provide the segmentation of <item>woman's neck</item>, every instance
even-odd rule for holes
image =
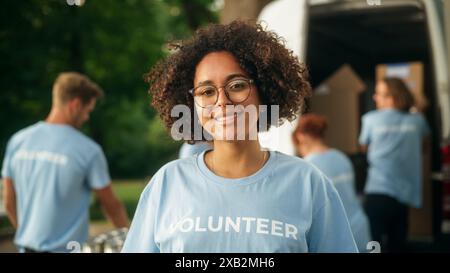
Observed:
[[[227,178],[239,178],[249,176],[255,173],[262,168],[268,157],[268,153],[262,151],[258,140],[251,140],[249,141],[214,141],[214,148],[212,151],[205,153],[205,162],[209,169],[219,176]]]
[[[330,148],[325,144],[321,141],[316,141],[318,142],[311,143],[306,152],[304,156],[306,157],[307,156],[312,154],[321,153],[328,151]]]

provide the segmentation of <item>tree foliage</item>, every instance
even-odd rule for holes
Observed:
[[[166,54],[165,43],[169,40],[186,38],[198,27],[206,23],[216,21],[218,16],[212,9],[213,0],[122,0],[118,1],[102,0],[86,0],[83,6],[69,5],[73,1],[55,0],[36,0],[18,1],[4,1],[0,13],[0,100],[2,129],[0,134],[1,154],[3,154],[8,138],[16,131],[46,117],[50,109],[52,84],[59,72],[73,70],[85,73],[105,90],[106,98],[98,104],[89,123],[82,129],[103,147],[113,176],[130,178],[150,175],[163,164],[169,160],[175,158],[180,144],[171,140],[153,109],[149,105],[149,98],[143,76],[156,62]]]

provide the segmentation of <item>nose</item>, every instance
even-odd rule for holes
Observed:
[[[233,103],[230,101],[226,95],[225,91],[223,87],[219,87],[221,88],[218,88],[218,99],[216,103],[216,107],[226,107],[224,106],[229,105]]]

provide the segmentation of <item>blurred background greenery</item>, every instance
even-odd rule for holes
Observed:
[[[18,130],[45,118],[51,106],[51,85],[59,72],[74,70],[87,74],[105,90],[106,96],[98,105],[83,130],[103,147],[107,157],[112,178],[142,178],[150,176],[162,165],[168,161],[176,158],[180,143],[175,142],[170,138],[155,112],[149,105],[150,99],[147,93],[147,86],[143,80],[143,75],[162,57],[168,54],[164,44],[168,41],[182,39],[190,36],[195,29],[204,24],[218,21],[218,16],[214,0],[128,0],[112,1],[108,0],[80,1],[81,6],[69,5],[75,2],[70,0],[35,0],[19,1],[10,0],[2,2],[0,13],[0,105],[1,109],[0,154],[3,157],[8,138]]]
[[[87,75],[104,89],[106,97],[98,103],[96,108],[82,130],[102,146],[108,160],[114,191],[123,202],[130,217],[134,214],[140,194],[151,176],[165,163],[177,158],[179,148],[182,143],[173,141],[162,124],[156,112],[150,105],[150,99],[143,77],[159,59],[169,54],[166,45],[168,41],[189,38],[198,27],[213,22],[227,23],[237,18],[255,19],[261,10],[270,0],[75,0],[2,0],[0,12],[0,93],[0,155],[3,160],[7,141],[15,132],[40,120],[45,119],[50,109],[52,84],[58,74],[64,71],[78,71]],[[0,204],[0,240],[0,252],[16,250],[12,242],[13,229]],[[90,210],[91,227],[94,234],[113,228],[105,219],[98,201],[93,198]]]
[[[141,180],[114,180],[112,184],[114,192],[116,193],[118,197],[123,203],[129,216],[132,217],[137,207],[140,195],[143,190],[145,186],[147,181]],[[93,221],[104,221],[106,220],[101,207],[100,203],[97,199],[93,198],[92,203],[90,209],[90,219]]]

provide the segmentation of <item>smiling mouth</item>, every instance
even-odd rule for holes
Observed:
[[[219,115],[213,118],[217,123],[226,124],[232,123],[234,122],[236,118],[240,117],[245,112],[243,111],[238,111],[225,115]]]

